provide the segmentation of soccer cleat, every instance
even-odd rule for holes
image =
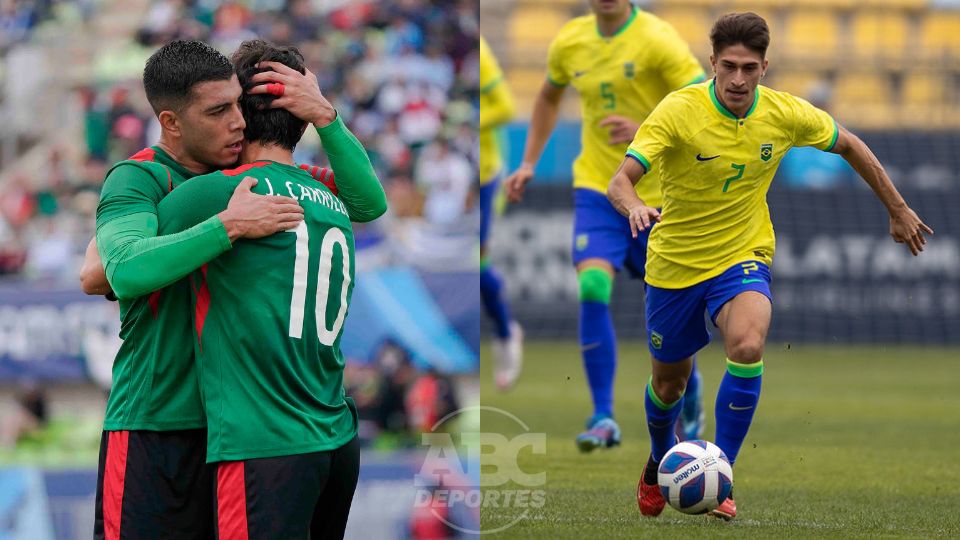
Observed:
[[[735,502],[733,496],[732,489],[730,495],[721,503],[719,507],[709,513],[711,515],[715,517],[720,518],[726,521],[729,521],[736,517],[737,511]]]
[[[705,420],[705,414],[702,405],[702,389],[698,388],[696,396],[685,396],[680,415],[677,420],[675,433],[680,441],[699,440],[704,430]]]
[[[512,387],[519,376],[522,367],[524,334],[521,326],[515,321],[510,322],[510,335],[505,339],[495,339],[493,346],[496,363],[495,370],[495,383],[499,390],[504,391]]]
[[[576,437],[576,444],[581,452],[587,453],[597,448],[609,448],[620,445],[621,439],[621,434],[619,426],[613,418],[609,417],[600,417],[594,416],[589,419],[587,423],[587,430]]]
[[[666,501],[659,485],[656,479],[658,465],[652,461],[652,456],[650,456],[642,476],[638,483],[637,492],[637,501],[641,514],[648,517],[655,517],[660,515],[666,505]],[[645,482],[647,477],[653,477],[653,483],[649,484]]]

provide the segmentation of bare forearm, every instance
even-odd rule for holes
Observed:
[[[855,135],[849,134],[850,140],[841,155],[866,182],[891,214],[906,207],[906,203],[889,178],[879,161],[870,149]]]
[[[608,187],[608,198],[617,211],[625,216],[628,215],[630,208],[638,204],[644,204],[625,175],[618,174],[613,177]]]
[[[523,156],[523,164],[528,164],[532,166],[538,161],[548,140],[556,125],[559,116],[560,106],[560,98],[562,94],[562,89],[556,89],[557,96],[549,95],[547,91],[542,91],[535,101],[533,113],[530,123]]]
[[[625,216],[629,214],[631,208],[645,204],[637,195],[635,187],[644,173],[643,167],[631,158],[626,158],[610,181],[607,192],[608,199],[618,212]]]
[[[85,294],[92,295],[104,295],[110,292],[111,289],[97,249],[95,239],[92,239],[88,245],[85,255],[84,262],[80,272],[80,278],[81,288]]]

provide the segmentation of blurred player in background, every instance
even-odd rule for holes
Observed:
[[[157,237],[156,205],[168,192],[192,176],[236,164],[245,125],[239,106],[241,90],[228,59],[202,42],[175,41],[156,51],[144,70],[144,87],[163,129],[159,143],[116,165],[107,175],[99,205],[96,242],[91,242],[80,281],[89,294],[112,292],[121,300],[123,345],[114,363],[113,387],[107,406],[98,480],[95,536],[159,531],[164,537],[203,538],[211,534],[211,485],[204,459],[206,444],[205,421],[193,361],[189,306],[172,301],[176,291],[186,292],[187,282],[173,283],[230,247],[236,238],[262,236],[298,225],[303,210],[287,198],[253,195],[248,182],[238,189],[226,211],[180,234]],[[279,103],[316,122],[334,168],[375,176],[363,151],[343,142],[345,128],[323,119],[334,111],[318,90],[315,78],[288,79]],[[167,471],[164,461],[177,464],[175,476]]]
[[[495,383],[502,391],[513,385],[519,375],[522,363],[523,331],[519,324],[512,319],[502,279],[493,267],[488,257],[488,240],[494,216],[494,200],[498,192],[502,162],[496,131],[498,127],[510,120],[514,112],[514,103],[499,66],[487,43],[481,35],[480,42],[480,145],[481,271],[480,292],[486,314],[494,320],[496,336],[494,343],[495,367]]]
[[[704,72],[687,45],[668,23],[633,6],[628,0],[590,0],[592,14],[574,19],[563,27],[548,52],[548,76],[536,100],[521,166],[505,181],[510,201],[519,201],[556,123],[564,90],[571,84],[580,96],[582,116],[582,151],[573,164],[575,211],[572,253],[579,281],[581,351],[595,410],[576,442],[582,452],[619,445],[621,434],[613,415],[613,391],[616,366],[616,340],[609,308],[615,272],[625,265],[632,277],[643,278],[648,236],[632,238],[627,220],[618,214],[605,197],[607,185],[638,126],[668,92],[705,79]],[[700,377],[695,371],[689,382],[689,396],[677,430],[686,438],[695,438],[703,429],[699,384]],[[639,187],[641,195],[654,206],[660,206],[660,189],[657,180]]]
[[[765,341],[771,318],[770,270],[776,240],[765,196],[783,155],[793,146],[809,146],[841,155],[865,180],[890,213],[890,235],[917,255],[925,243],[924,233],[932,233],[901,197],[872,151],[861,140],[836,123],[829,114],[792,95],[758,85],[769,64],[765,57],[770,38],[766,21],[755,13],[737,13],[721,16],[711,31],[713,80],[674,92],[643,122],[609,187],[609,200],[628,220],[634,236],[654,226],[650,234],[646,308],[652,375],[647,387],[645,405],[651,440],[651,453],[638,486],[638,502],[642,515],[657,516],[666,504],[656,480],[659,461],[675,442],[672,429],[695,354],[711,340],[702,316],[705,309],[724,336],[727,367],[716,398],[716,443],[734,464],[759,401]],[[655,206],[638,196],[635,186],[642,177],[659,170],[663,195],[662,216]],[[727,520],[737,516],[733,492],[712,514]]]
[[[257,178],[256,193],[287,195],[304,206],[305,218],[291,234],[276,234],[255,241],[241,242],[193,275],[196,348],[208,428],[207,461],[215,464],[218,538],[342,539],[358,477],[360,456],[356,408],[343,389],[344,360],[339,344],[354,282],[355,264],[351,218],[367,222],[386,212],[386,196],[376,178],[356,188],[367,204],[350,214],[334,193],[294,164],[292,152],[308,125],[286,110],[269,108],[273,97],[265,90],[242,100],[247,122],[241,167],[192,179],[165,198],[159,206],[160,232],[170,234],[186,230],[223,211],[244,175]],[[294,47],[275,47],[261,39],[244,42],[232,58],[245,90],[265,81],[280,82],[305,71],[302,54]]]

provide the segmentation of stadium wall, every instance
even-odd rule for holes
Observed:
[[[960,232],[960,186],[930,190],[915,188],[900,189],[908,202],[936,232],[920,256],[913,258],[905,246],[894,243],[888,234],[888,218],[882,206],[865,186],[823,190],[788,189],[775,182],[767,198],[777,235],[777,249],[773,270],[774,315],[769,339],[782,342],[960,344]],[[577,335],[577,285],[570,257],[572,229],[572,189],[567,183],[533,183],[522,204],[511,208],[495,224],[491,251],[494,262],[506,278],[515,313],[530,337],[572,339]],[[623,271],[616,282],[611,306],[618,336],[645,340],[642,281],[627,279]]]

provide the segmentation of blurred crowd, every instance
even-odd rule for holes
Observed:
[[[478,17],[476,1],[425,0],[314,2],[310,0],[259,0],[216,2],[205,0],[157,0],[152,2],[126,48],[98,61],[96,82],[76,89],[74,96],[83,115],[84,145],[50,149],[46,169],[0,182],[0,274],[72,285],[83,250],[92,235],[95,209],[103,178],[110,165],[157,141],[160,129],[143,95],[138,72],[120,69],[121,64],[141,65],[153,50],[172,39],[203,39],[229,56],[242,41],[256,37],[299,47],[324,92],[366,148],[387,192],[391,210],[387,218],[357,229],[357,241],[359,263],[401,263],[444,269],[460,269],[475,262],[475,233],[478,221],[473,191],[479,157],[476,124],[478,116]],[[0,52],[7,41],[28,39],[30,30],[58,1],[0,0]],[[309,131],[294,154],[299,163],[327,164],[317,137]]]
[[[421,443],[419,434],[432,431],[437,421],[460,408],[454,382],[450,377],[433,370],[419,370],[408,353],[399,343],[388,341],[381,345],[374,359],[369,363],[347,363],[344,376],[346,394],[353,398],[357,407],[359,420],[358,435],[361,445],[381,448],[418,447]]]

